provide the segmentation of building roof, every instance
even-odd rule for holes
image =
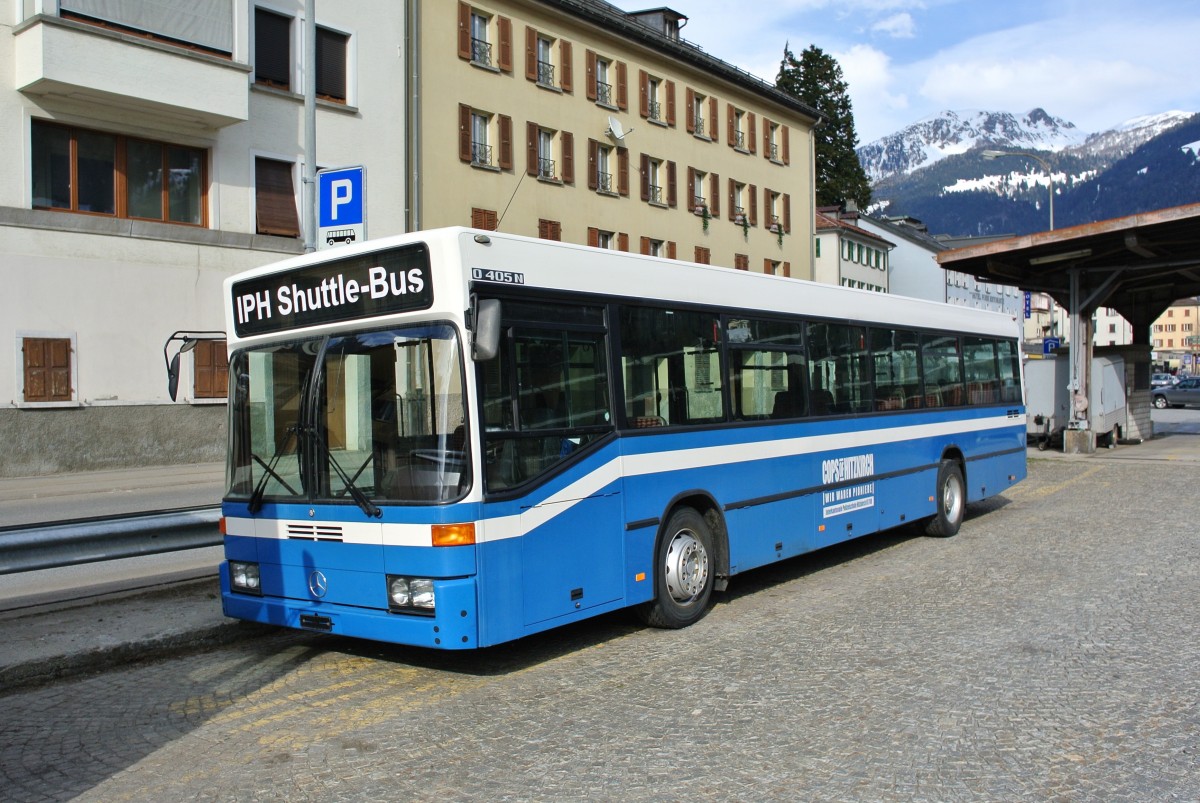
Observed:
[[[894,243],[867,230],[834,216],[833,217],[818,210],[815,214],[815,229],[819,232],[823,231],[838,230],[848,233],[853,233],[859,237],[873,241],[889,248],[895,248]]]
[[[679,37],[677,28],[672,37],[647,23],[656,16],[643,11],[628,13],[603,0],[537,0],[541,3],[597,25],[609,32],[616,32],[637,43],[665,53],[673,58],[720,77],[747,91],[812,120],[815,126],[826,120],[823,115],[794,96],[776,89],[774,85],[740,68],[708,54],[697,45]],[[687,19],[687,17],[664,7],[649,9],[677,19]]]

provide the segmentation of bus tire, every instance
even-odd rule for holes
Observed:
[[[926,534],[935,537],[951,537],[957,533],[963,520],[965,509],[965,485],[961,468],[956,460],[942,460],[939,465],[936,483],[936,494],[937,512],[926,524]]]
[[[713,589],[715,574],[713,537],[710,527],[701,514],[694,509],[685,507],[675,511],[670,518],[656,546],[654,563],[655,581],[655,599],[638,607],[638,616],[645,624],[655,627],[677,629],[689,626],[703,617],[707,612]]]

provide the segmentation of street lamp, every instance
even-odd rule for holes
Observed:
[[[1048,163],[1041,157],[1034,152],[989,150],[982,151],[982,157],[988,161],[1007,156],[1025,156],[1039,163],[1047,173],[1049,192],[1049,230],[1054,230],[1054,188],[1052,171]]]

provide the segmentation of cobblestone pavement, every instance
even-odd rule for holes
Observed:
[[[447,654],[284,632],[260,639],[0,696],[0,797],[10,800],[520,800],[1155,801],[1200,799],[1200,609],[1200,551],[1194,522],[1165,512],[1194,493],[1195,468],[1163,462],[1032,460],[1029,480],[985,505],[973,506],[960,535],[947,541],[894,532],[737,577],[707,618],[686,631],[649,631],[615,615],[476,654]]]

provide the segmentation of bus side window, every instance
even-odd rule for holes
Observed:
[[[621,362],[624,380],[626,422],[632,427],[705,423],[724,420],[721,356],[715,337],[718,332],[719,320],[715,314],[628,306],[621,309],[620,316],[622,357]]]

